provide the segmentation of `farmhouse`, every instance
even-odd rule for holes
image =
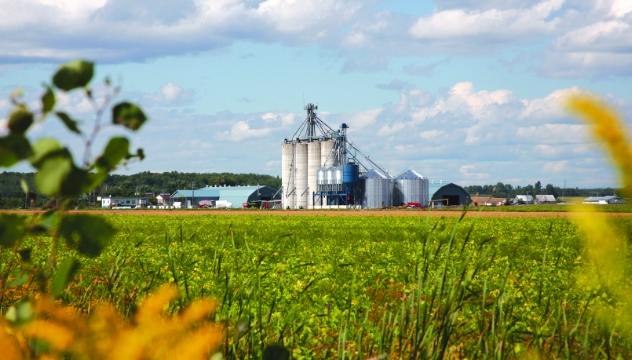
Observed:
[[[538,204],[555,204],[558,202],[557,201],[553,195],[536,195],[535,198],[535,203]]]

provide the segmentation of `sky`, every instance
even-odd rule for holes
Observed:
[[[98,155],[110,135],[123,134],[131,138],[133,147],[142,147],[148,158],[116,170],[126,175],[142,171],[225,172],[281,175],[281,146],[284,138],[291,137],[305,118],[304,104],[318,103],[318,116],[334,129],[347,122],[352,143],[394,175],[410,168],[429,178],[465,185],[506,183],[523,186],[537,182],[563,187],[618,187],[617,178],[601,146],[592,141],[584,125],[565,111],[565,99],[572,94],[586,92],[596,94],[617,108],[626,119],[632,119],[632,0],[417,0],[53,0],[0,0],[0,134],[6,133],[6,118],[11,109],[10,94],[19,87],[30,107],[37,110],[44,86],[60,64],[78,58],[97,62],[92,88],[97,97],[106,95],[105,77],[122,88],[115,101],[130,100],[140,104],[151,120],[138,132],[129,132],[113,126],[103,126],[87,157]],[[58,119],[52,117],[28,130],[30,138],[54,137],[71,148],[77,160],[85,157],[86,148],[82,138],[65,130]],[[93,129],[95,111],[80,90],[59,95],[58,107],[78,118],[87,134]],[[24,163],[8,171],[34,171]]]

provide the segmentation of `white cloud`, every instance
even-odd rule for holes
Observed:
[[[585,15],[582,21],[569,27],[565,32],[554,39],[540,66],[540,72],[545,75],[553,77],[616,76],[632,76],[632,4],[629,0],[606,0],[595,2],[592,10]]]
[[[559,10],[565,0],[550,0],[541,2],[529,8],[523,8],[519,7],[505,10],[491,9],[482,11],[457,9],[438,11],[428,16],[421,16],[410,29],[411,36],[419,40],[428,41],[457,41],[464,45],[470,44],[477,45],[471,40],[481,37],[490,40],[512,42],[523,39],[532,39],[553,33],[560,21],[558,17],[548,20],[553,11]]]
[[[569,161],[558,161],[556,162],[547,162],[543,165],[542,170],[545,173],[560,173],[564,171],[568,162]]]
[[[175,106],[184,105],[191,102],[195,93],[193,89],[185,89],[180,86],[173,83],[173,82],[169,82],[162,87],[160,92],[158,93],[149,94],[144,96],[144,99],[149,101],[150,104],[158,105],[162,105]]]
[[[275,42],[294,44],[319,41],[334,36],[339,36],[337,32],[359,16],[371,6],[370,2],[355,0],[342,1],[334,0],[267,0],[251,5],[250,1],[228,0],[185,0],[176,2],[165,0],[139,0],[131,3],[123,0],[95,1],[66,0],[62,1],[38,0],[14,1],[10,0],[0,0],[0,57],[9,61],[32,60],[55,61],[78,57],[89,58],[101,61],[138,61],[153,57],[213,50],[224,47],[240,40]]]
[[[233,125],[230,131],[222,132],[216,135],[216,139],[221,140],[226,140],[236,142],[240,142],[249,139],[257,138],[261,138],[267,136],[271,133],[272,129],[268,128],[255,129],[251,129],[249,125],[246,121],[239,121]]]

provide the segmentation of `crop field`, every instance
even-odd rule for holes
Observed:
[[[617,297],[603,289],[591,288],[580,280],[587,264],[582,233],[570,218],[462,217],[273,216],[253,212],[251,216],[214,215],[200,216],[104,215],[119,231],[102,256],[85,261],[61,300],[84,313],[90,313],[99,303],[110,302],[127,317],[135,313],[139,301],[162,284],[175,283],[182,295],[171,307],[172,312],[201,297],[214,297],[219,306],[214,319],[225,327],[221,350],[226,358],[260,358],[265,345],[283,344],[295,359],[322,358],[356,359],[451,358],[519,358],[532,355],[547,358],[605,358],[627,356],[630,345],[625,326],[617,322],[603,322],[598,312],[605,306],[620,312]],[[31,236],[23,246],[33,246],[32,267],[45,267],[50,239],[45,236]],[[30,294],[35,278],[7,293],[2,302],[3,312],[16,299]],[[632,218],[613,218],[609,220],[632,234]],[[67,249],[60,253],[58,261],[78,255]],[[16,255],[3,252],[1,264],[9,264]]]

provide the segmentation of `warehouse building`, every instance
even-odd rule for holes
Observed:
[[[607,204],[626,204],[629,202],[628,201],[620,197],[616,196],[612,196],[590,197],[587,198],[583,200],[583,203],[586,204],[609,205]]]
[[[242,208],[246,204],[259,201],[280,200],[281,196],[277,190],[268,186],[263,186],[257,185],[255,186],[236,186],[206,187],[194,190],[178,190],[171,196],[172,200],[177,207],[196,208],[201,205],[212,204],[222,204],[222,207]]]
[[[470,194],[457,184],[451,183],[444,185],[442,180],[438,183],[432,183],[429,185],[431,202],[432,206],[436,206],[440,204],[444,206],[449,206],[468,205],[472,203],[472,200]]]

